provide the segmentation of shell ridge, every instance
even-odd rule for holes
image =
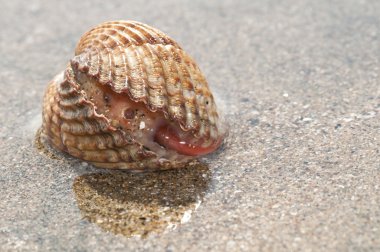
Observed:
[[[125,72],[126,71],[125,66],[123,60],[123,53],[120,48],[119,46],[114,49],[117,53],[112,53],[113,68],[112,69],[112,81],[107,85],[112,86],[114,86],[115,90],[119,91],[120,90],[124,88],[125,78],[126,77]]]
[[[99,49],[95,47],[94,49],[96,52],[93,57],[91,58],[95,58],[96,60],[93,65],[90,66],[90,68],[92,71],[91,73],[89,69],[88,75],[89,74],[91,76],[96,77],[94,76],[99,76],[100,72],[100,54]],[[96,54],[96,57],[94,57],[95,56]]]
[[[111,49],[107,48],[108,59],[109,65],[108,80],[105,84],[112,85],[113,82],[114,84],[115,78],[115,70],[114,72],[115,66],[115,54],[110,52],[110,50]]]
[[[107,58],[108,62],[108,66],[107,77],[105,84],[111,84],[113,79],[112,66],[114,65],[113,58],[113,53],[111,53],[109,48],[106,47],[107,55],[106,53],[108,60]]]
[[[127,31],[128,29],[130,31],[130,35],[134,37],[138,37],[140,39],[136,40],[140,43],[137,45],[131,45],[134,49],[135,55],[137,58],[137,62],[139,62],[138,66],[140,70],[139,73],[139,77],[141,78],[143,87],[144,87],[144,95],[141,95],[141,97],[137,97],[137,101],[143,101],[148,107],[149,108],[151,107],[151,103],[149,101],[149,97],[151,96],[147,95],[150,93],[148,76],[149,76],[147,73],[149,68],[148,65],[143,59],[146,59],[146,55],[145,44],[149,43],[151,40],[145,35],[147,34],[142,33],[135,24],[131,23],[131,27],[127,27]]]
[[[144,43],[143,41],[142,45],[149,43],[150,44],[154,44],[158,42],[159,40],[159,38],[156,33],[150,33],[152,32],[146,29],[142,26],[137,24],[134,24],[133,22],[130,24],[133,24],[133,28],[138,31],[140,31],[138,32],[144,36]]]
[[[179,59],[175,53],[175,51],[174,47],[168,47],[167,49],[170,56],[171,62],[173,62],[173,66],[175,67],[177,76],[179,78],[177,82],[181,86],[180,90],[179,99],[184,100],[186,100],[185,104],[182,105],[185,107],[181,108],[184,110],[184,121],[181,120],[180,123],[181,128],[186,131],[189,130],[187,119],[187,107],[186,105],[187,101],[184,96],[184,90],[183,86],[184,82],[184,79],[180,70],[179,69],[179,64],[177,64],[179,60],[177,59]],[[165,48],[167,47],[166,45]]]
[[[182,55],[181,60],[178,65],[179,71],[181,76],[183,80],[183,86],[186,86],[185,87],[183,91],[184,98],[185,96],[188,101],[189,105],[187,107],[185,103],[186,109],[186,114],[187,124],[189,128],[193,130],[197,130],[199,127],[198,123],[199,117],[198,106],[194,105],[198,105],[195,98],[196,94],[193,83],[192,83],[191,79],[190,74],[186,66],[186,64],[183,58],[187,56],[186,55]],[[177,49],[176,48],[177,52],[174,53],[183,53],[182,49],[181,51]]]
[[[146,52],[149,54],[148,57],[152,66],[150,70],[151,71],[148,76],[148,84],[150,88],[150,89],[157,90],[157,93],[154,99],[156,100],[155,104],[149,103],[152,110],[163,109],[166,105],[167,107],[167,100],[162,98],[167,96],[167,92],[164,83],[164,78],[162,78],[163,68],[161,61],[159,59],[152,49],[150,44],[145,44],[144,47]],[[154,78],[154,80],[150,80],[149,77]],[[153,86],[153,82],[155,83]]]
[[[172,98],[168,100],[169,112],[171,112],[174,119],[179,122],[182,128],[183,126],[183,121],[184,111],[183,104],[181,104],[181,100],[183,100],[182,92],[179,80],[179,76],[176,64],[171,56],[170,49],[167,49],[173,47],[170,45],[165,46],[161,46],[159,51],[164,60],[162,60],[166,74],[166,85],[168,88],[168,97]]]
[[[118,54],[113,52],[118,50],[122,45],[122,44],[119,39],[112,35],[108,35],[110,36],[106,40],[112,39],[114,46],[110,46],[104,41],[101,42],[101,46],[107,53],[109,65],[109,69],[108,76],[108,81],[104,84],[106,84],[113,81],[117,82],[116,76],[118,76],[116,72],[119,67],[116,62],[118,61],[116,59]],[[98,53],[99,51],[98,47],[96,48]],[[111,30],[115,32],[117,31],[115,30]]]
[[[134,43],[130,43],[132,44],[130,45],[137,46],[141,45],[144,41],[144,37],[139,34],[136,30],[129,26],[125,26],[125,27],[123,32],[128,36],[126,37],[133,39]]]
[[[145,104],[148,105],[148,108],[152,108],[156,109],[156,106],[152,104],[151,100],[153,95],[154,95],[154,88],[152,87],[152,83],[149,79],[150,76],[152,76],[152,71],[151,67],[153,67],[153,63],[152,58],[149,51],[146,46],[140,46],[138,50],[137,49],[137,54],[140,60],[141,64],[141,69],[143,74],[142,78],[144,82],[145,92],[146,96],[145,94],[144,101],[145,99]]]
[[[142,73],[141,64],[141,60],[138,56],[138,53],[134,45],[132,45],[126,49],[126,56],[129,72],[130,83],[129,88],[130,86],[129,91],[131,94],[131,98],[136,101],[139,101],[144,100],[145,96],[146,96],[145,91],[145,86],[144,88],[145,81],[142,77],[141,79]]]
[[[109,56],[107,51],[105,48],[101,48],[103,49],[99,51],[99,57],[100,61],[99,68],[99,76],[96,78],[98,79],[100,83],[104,84],[108,83],[109,79],[107,76],[110,70],[109,68],[108,70],[109,64],[108,59],[109,61]],[[104,46],[103,44],[102,46]]]
[[[145,104],[149,104],[149,85],[148,76],[147,71],[148,73],[148,67],[145,61],[144,60],[146,51],[145,51],[143,46],[138,46],[135,50],[136,54],[135,54],[138,59],[140,72],[140,77],[142,80],[143,85],[144,93],[143,97],[140,99],[145,101]]]
[[[203,92],[204,89],[208,90],[208,86],[207,82],[198,68],[194,66],[192,58],[189,55],[187,63],[186,61],[185,63],[186,67],[187,68],[190,75],[190,77],[193,83],[195,93],[197,93],[195,97],[198,110],[198,114],[200,119],[200,124],[198,132],[200,136],[206,136],[207,138],[207,131],[206,120],[208,120],[208,111],[204,105],[208,102],[204,100],[208,98],[205,96],[209,96],[209,92]],[[213,101],[210,102],[213,103]]]
[[[155,50],[152,50],[152,51],[158,59],[159,64],[160,63],[162,71],[162,77],[165,84],[164,87],[165,93],[165,97],[169,97],[170,96],[167,83],[169,76],[166,64],[165,65],[165,60],[163,60],[161,55],[160,53],[160,49],[159,49],[161,45],[155,45]],[[175,118],[169,112],[169,105],[170,107],[169,100],[167,99],[165,99],[166,107],[165,112],[164,110],[165,117],[171,119],[171,120],[175,120]]]
[[[159,39],[162,42],[157,44],[167,45],[171,45],[176,47],[181,48],[178,44],[177,42],[176,42],[172,39],[166,35],[166,34],[159,30],[142,23],[136,21],[132,21],[133,23],[138,24],[139,27],[142,27],[149,31],[150,31],[155,34]]]
[[[122,73],[126,73],[128,72],[127,59],[126,61],[125,51],[123,47],[120,48],[122,59],[124,72]],[[128,87],[128,76],[127,74],[123,74],[125,75],[124,82],[125,83],[121,83],[121,90]]]

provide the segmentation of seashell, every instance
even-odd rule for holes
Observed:
[[[177,43],[162,32],[145,24],[133,21],[113,21],[100,24],[83,35],[76,47],[74,56],[64,71],[60,73],[49,83],[44,96],[42,134],[53,147],[103,168],[141,170],[159,170],[182,167],[196,157],[213,152],[220,146],[226,134],[226,128],[219,117],[213,96],[204,77],[196,63]]]

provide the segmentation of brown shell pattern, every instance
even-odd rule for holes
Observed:
[[[178,124],[184,132],[191,132],[196,139],[201,138],[211,142],[220,142],[226,132],[219,118],[216,106],[206,80],[196,63],[177,43],[162,32],[145,24],[133,21],[114,21],[104,23],[92,29],[83,35],[76,48],[75,55],[64,72],[56,76],[54,80],[50,82],[44,97],[43,114],[43,133],[53,146],[74,156],[90,162],[99,167],[108,168],[142,170],[168,169],[182,167],[189,161],[189,157],[169,151],[169,154],[162,155],[138,142],[129,132],[114,126],[111,119],[97,110],[97,104],[89,98],[84,89],[83,77],[93,83],[98,83],[104,86],[134,102],[144,104],[147,109],[154,113],[162,113],[166,120]]]

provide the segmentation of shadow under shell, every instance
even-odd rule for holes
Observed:
[[[128,237],[135,236],[145,237],[151,233],[158,233],[174,228],[179,225],[189,221],[192,213],[200,204],[208,188],[211,176],[208,167],[202,164],[186,167],[187,168],[151,173],[127,173],[118,171],[107,173],[95,173],[82,175],[76,178],[74,182],[73,187],[76,197],[78,206],[84,218],[91,222],[96,224],[104,230],[109,231],[115,234],[121,234]]]

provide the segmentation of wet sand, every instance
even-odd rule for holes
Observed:
[[[380,2],[376,1],[231,1],[168,1],[156,2],[134,1],[28,1],[2,1],[0,11],[0,172],[0,251],[293,251],[380,251],[380,42]],[[63,154],[45,152],[35,144],[35,135],[41,123],[42,96],[48,82],[63,69],[73,55],[75,45],[84,32],[101,22],[114,19],[130,19],[140,21],[161,29],[172,37],[195,59],[206,76],[230,127],[229,137],[219,151],[200,160],[199,164],[183,170],[148,174],[135,174],[105,171]]]

